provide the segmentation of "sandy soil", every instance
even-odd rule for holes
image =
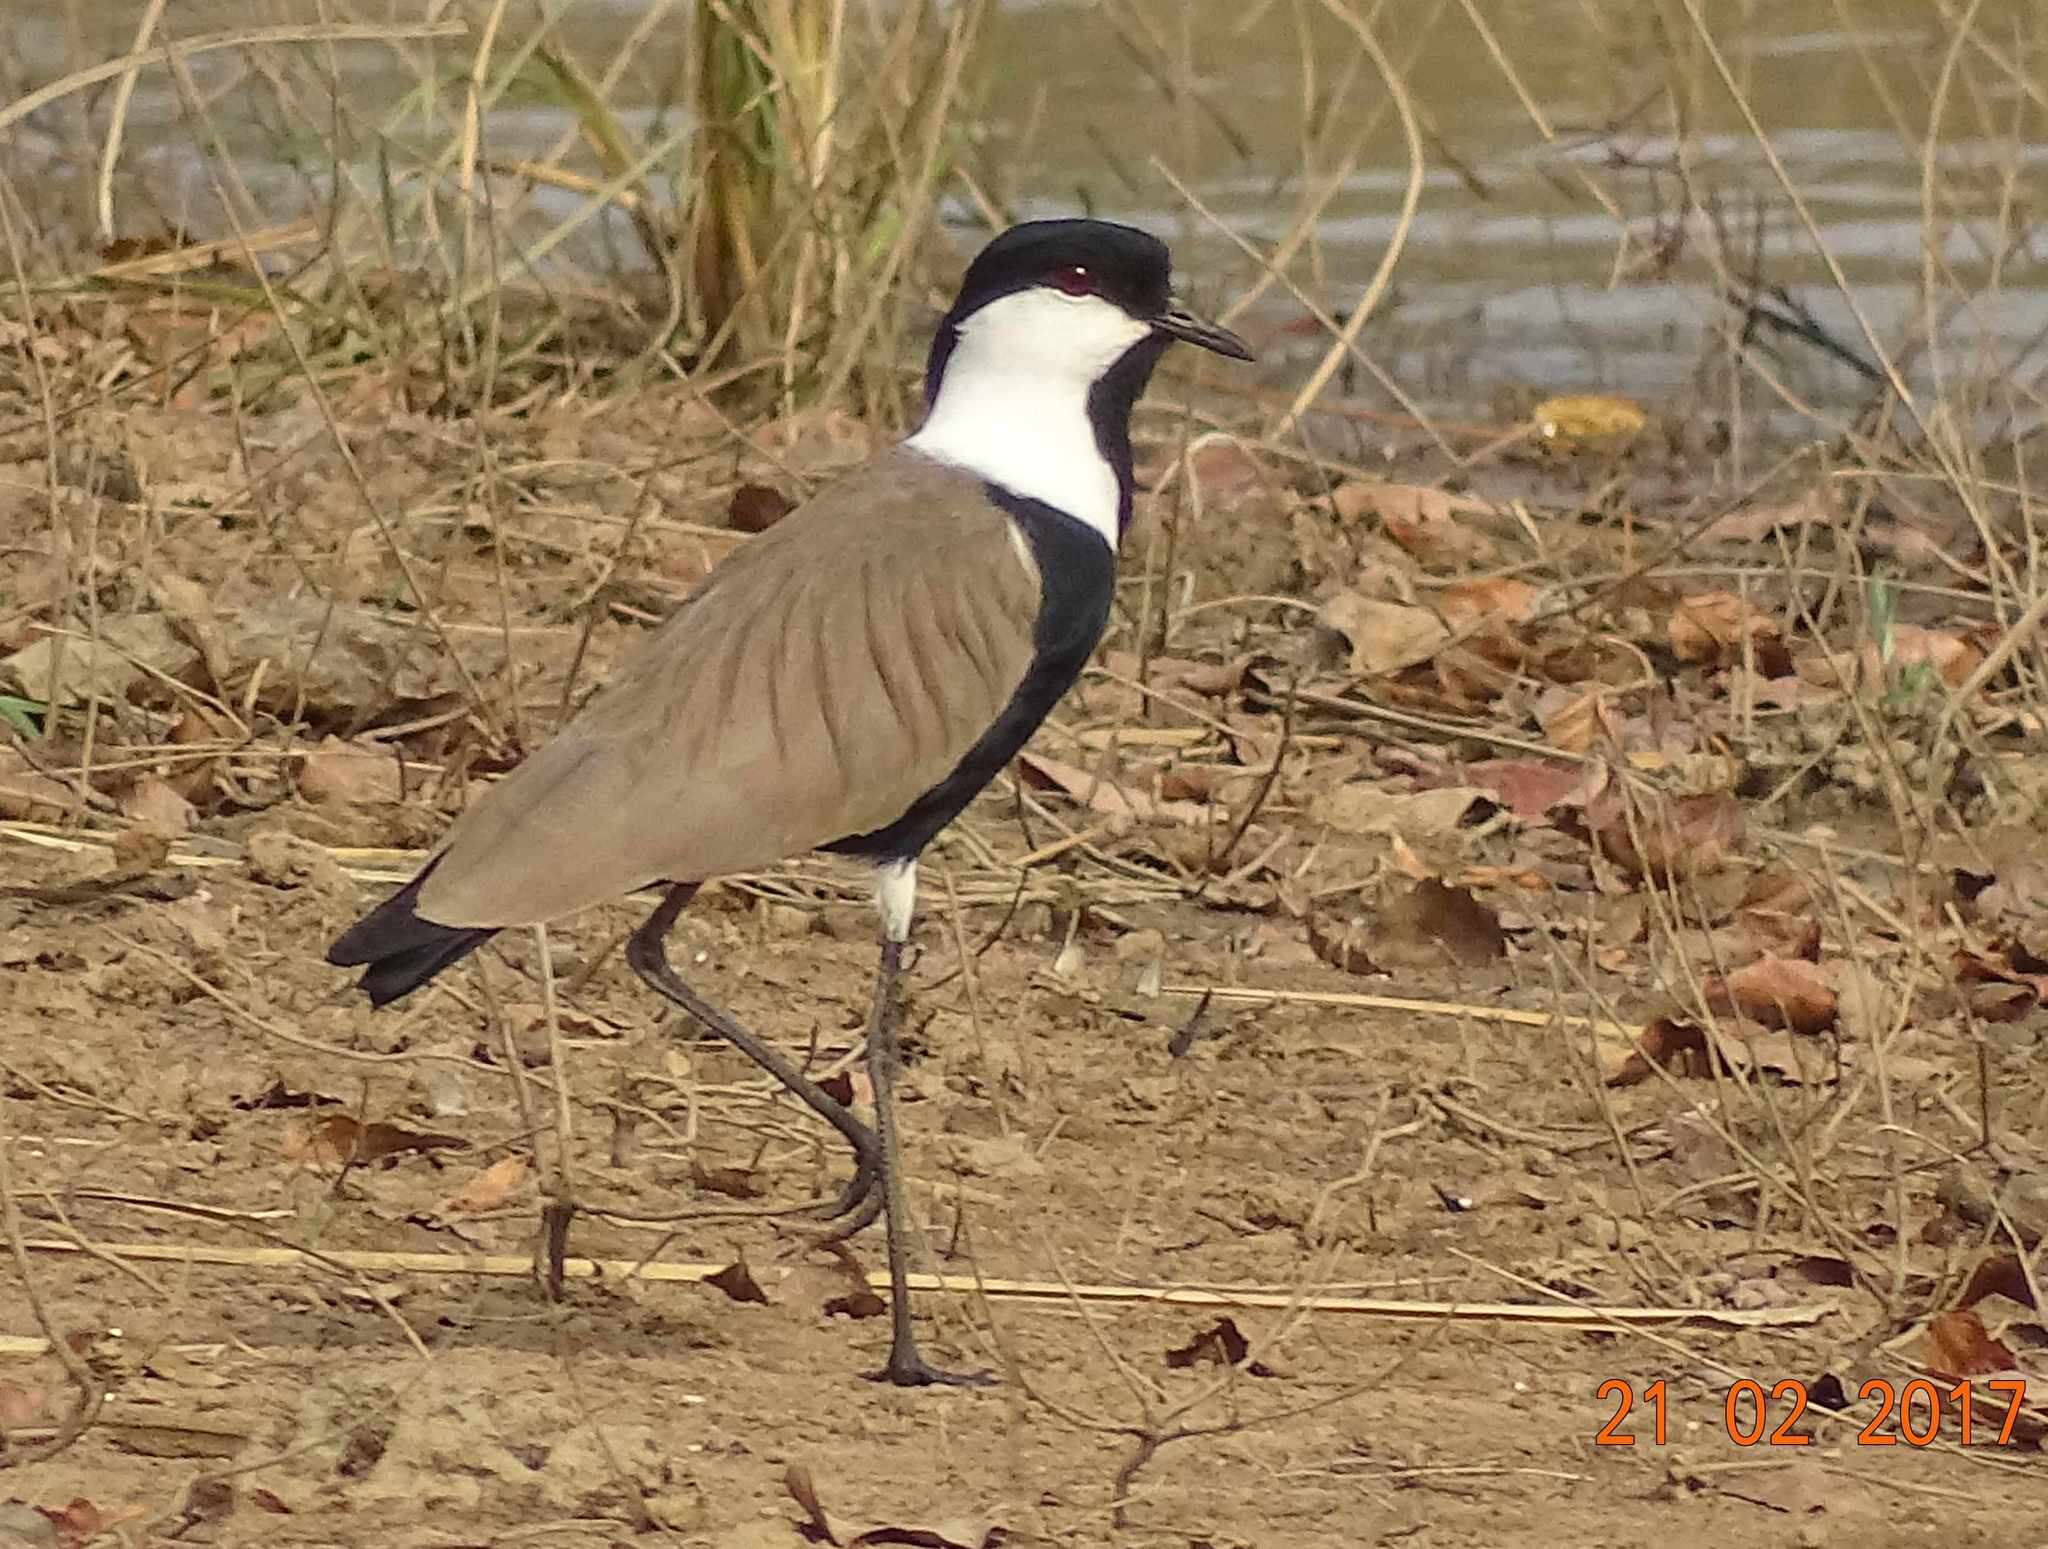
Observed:
[[[1445,1014],[1456,1005],[1648,1019],[1726,937],[1644,918],[1646,888],[1576,823],[1493,810],[1346,827],[1335,790],[1431,791],[1429,740],[1275,701],[1302,620],[1282,609],[1190,614],[1163,659],[1212,668],[1145,711],[1127,615],[1104,665],[1041,737],[1025,826],[1007,784],[988,795],[927,869],[905,1123],[932,1268],[987,1287],[919,1298],[932,1353],[1000,1376],[984,1391],[896,1392],[862,1380],[887,1343],[847,1270],[759,1211],[831,1192],[845,1158],[733,1054],[664,1019],[610,947],[645,906],[622,902],[552,931],[571,1112],[572,1255],[747,1268],[764,1301],[705,1284],[576,1279],[553,1305],[528,1273],[471,1274],[464,1255],[528,1260],[558,1152],[534,946],[516,940],[398,1011],[370,1014],[319,956],[404,864],[372,848],[422,846],[504,747],[467,717],[443,645],[414,624],[389,635],[402,580],[367,511],[404,513],[404,548],[486,696],[539,735],[579,654],[585,598],[607,603],[578,667],[585,685],[733,536],[717,532],[736,481],[789,484],[766,459],[647,466],[649,436],[682,454],[704,429],[671,401],[499,427],[490,470],[453,426],[364,420],[354,440],[369,493],[288,414],[258,427],[253,453],[218,415],[169,409],[79,435],[91,471],[54,504],[17,463],[8,530],[33,533],[0,598],[7,651],[27,649],[91,574],[101,618],[165,617],[200,659],[176,693],[140,686],[96,728],[101,812],[52,841],[60,793],[18,767],[0,871],[0,1095],[27,1268],[47,1316],[108,1394],[94,1426],[57,1455],[1,1474],[0,1542],[81,1543],[96,1523],[140,1541],[437,1546],[637,1539],[759,1549],[823,1540],[789,1483],[807,1476],[839,1542],[1048,1546],[2024,1544],[2040,1536],[2040,1393],[2001,1446],[2006,1405],[1980,1388],[1970,1447],[1949,1404],[1932,1445],[1887,1444],[1866,1379],[1906,1387],[1927,1358],[1926,1324],[2000,1248],[1972,1189],[2009,1191],[2042,1165],[2036,1011],[1970,1041],[1950,990],[1877,1038],[1871,1008],[1763,1043],[1747,1078],[1704,1071],[1610,1085],[1630,1044],[1618,1035]],[[675,958],[702,989],[819,1066],[851,1065],[873,962],[860,878],[810,864],[711,893],[677,928]],[[1259,471],[1216,465],[1206,520],[1173,554],[1198,600],[1269,591],[1326,596],[1332,566],[1382,562]],[[72,1392],[13,1263],[0,1276],[0,1427],[24,1450],[62,1423]],[[1787,1424],[1810,1445],[1736,1444],[1730,1385],[1792,1380],[1849,1411]],[[1657,1329],[1541,1324],[1502,1312],[1394,1317],[1359,1300],[1693,1311]],[[1842,775],[1756,822],[1787,833],[1820,816],[1874,853],[1902,842]],[[1219,1363],[1218,1308],[1114,1301],[1108,1287],[1261,1287],[1296,1305],[1227,1308],[1249,1359]],[[286,636],[332,599],[371,621],[258,676],[250,621],[273,609]],[[1388,904],[1427,874],[1480,901],[1490,926],[1395,929]],[[1824,960],[1845,999],[1907,948],[1830,914]],[[1813,867],[1917,929],[1910,868],[1841,856]],[[2024,1373],[2043,1346],[2022,1275],[1977,1307]],[[1060,775],[1095,766],[1102,728],[1123,727],[1130,814]],[[862,452],[855,431],[819,420],[776,450],[810,474]],[[1722,846],[1735,900],[1777,856],[1753,834]],[[1228,873],[1196,894],[1197,860],[1258,800]],[[1997,1156],[1955,1165],[1977,1139],[1979,1049],[1994,1100]],[[1018,908],[1015,859],[1059,840],[1046,815],[1091,838],[1036,866]],[[1631,1446],[1599,1445],[1619,1382],[1636,1394]],[[2039,862],[2037,825],[1999,848],[1999,878]],[[1807,708],[1755,732],[1754,754],[1792,746]],[[1307,1000],[1197,999],[1185,985],[1268,988]],[[417,1270],[349,1267],[359,1251],[435,1255]],[[1130,569],[1166,568],[1160,525],[1147,520]],[[111,838],[142,821],[176,830],[170,845]],[[507,1068],[507,1039],[526,1067],[530,1120]],[[1024,1298],[1009,1282],[1065,1282],[1072,1294]],[[1437,1004],[1404,1009],[1341,1003],[1362,994]],[[538,1126],[544,1170],[517,1171]]]

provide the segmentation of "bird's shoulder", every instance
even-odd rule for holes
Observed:
[[[905,447],[895,447],[832,480],[709,575],[696,594],[712,594],[724,586],[788,572],[819,575],[882,563],[889,566],[971,563],[976,548],[994,554],[1012,548],[1010,515],[990,498],[980,475]]]
[[[753,649],[748,642],[832,609],[832,600],[852,588],[895,597],[954,595],[964,603],[1023,623],[1038,611],[1041,581],[1036,556],[974,473],[899,445],[826,484],[764,533],[749,540],[718,565],[629,659],[578,719],[587,733],[677,702],[677,676],[718,675],[722,658]]]

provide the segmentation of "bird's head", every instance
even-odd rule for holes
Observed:
[[[1171,290],[1171,260],[1165,243],[1136,228],[1091,218],[1033,221],[1012,227],[993,239],[972,262],[934,340],[926,380],[927,401],[935,401],[950,371],[959,369],[1023,380],[1035,378],[1094,384],[1119,368],[1136,375],[1138,388],[1166,347],[1177,340],[1244,361],[1253,357],[1239,336],[1188,311]]]

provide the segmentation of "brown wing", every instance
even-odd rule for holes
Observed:
[[[724,562],[560,734],[482,797],[457,821],[417,902],[421,916],[449,926],[504,927],[550,920],[657,881],[693,881],[757,867],[887,825],[953,768],[1014,694],[1030,663],[1040,593],[1036,568],[972,476],[899,448],[826,490]]]

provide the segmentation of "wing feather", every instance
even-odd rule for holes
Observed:
[[[417,900],[422,917],[450,927],[501,927],[546,921],[658,881],[693,881],[753,868],[891,823],[950,772],[1013,696],[1031,662],[1040,582],[971,476],[900,449],[822,493],[723,563],[561,733],[478,799],[453,827]]]

